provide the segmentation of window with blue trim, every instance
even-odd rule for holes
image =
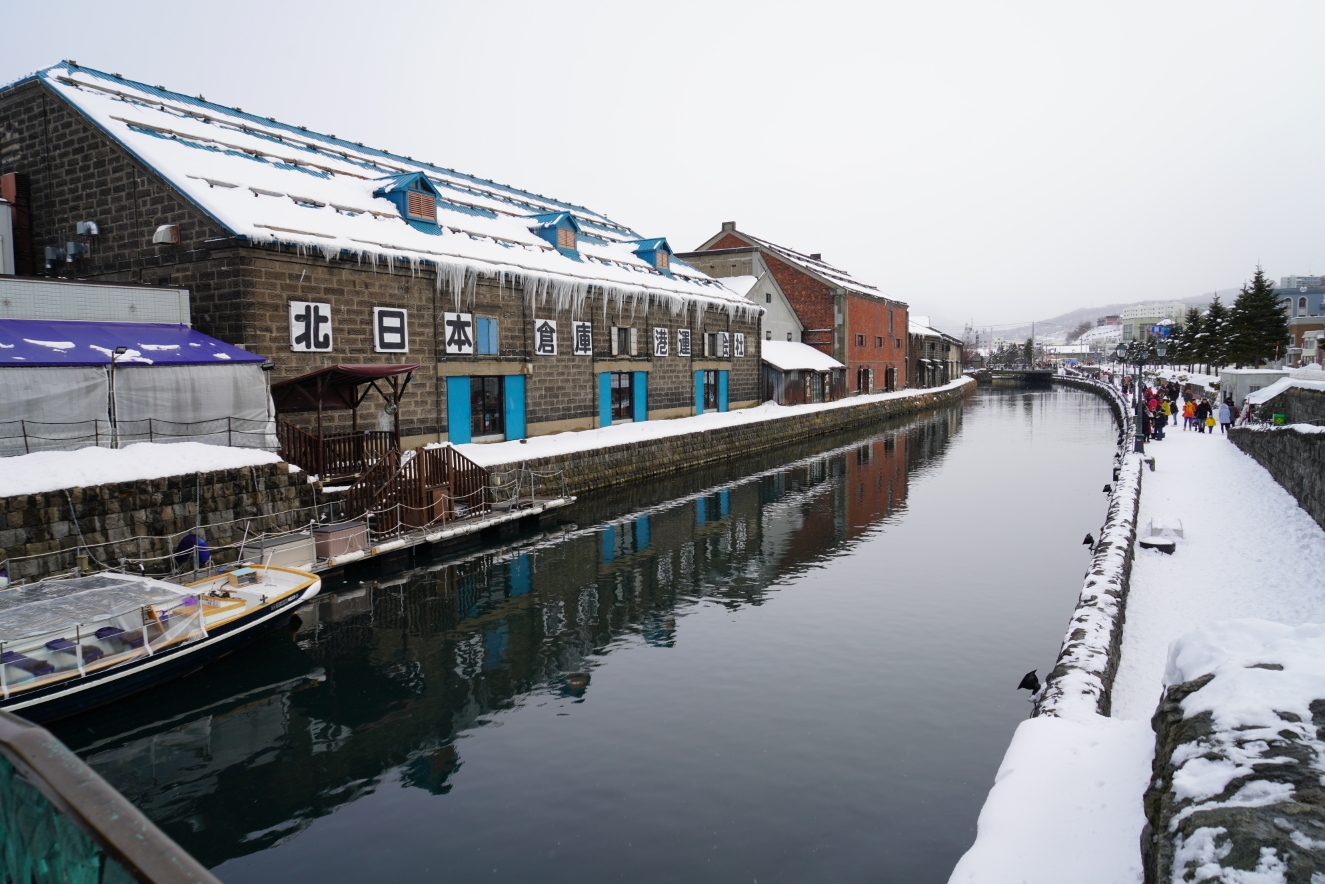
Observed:
[[[499,355],[498,319],[489,317],[476,317],[476,352],[480,355]]]

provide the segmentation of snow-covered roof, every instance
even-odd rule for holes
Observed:
[[[742,276],[724,277],[720,280],[723,285],[735,293],[743,297],[748,297],[748,293],[758,281],[758,277],[746,275]]]
[[[678,313],[691,303],[750,313],[763,310],[681,261],[674,260],[664,273],[636,254],[641,234],[587,208],[213,103],[65,62],[39,72],[37,78],[215,219],[229,234],[259,244],[287,243],[310,253],[416,267],[423,263],[436,266],[439,289],[445,279],[458,301],[476,275],[521,278],[528,296],[576,310],[593,285],[621,304],[651,297]],[[419,172],[438,193],[436,225],[405,222],[394,201],[374,194],[393,189]],[[532,230],[559,213],[568,213],[580,231],[577,254],[565,254]]]
[[[0,366],[109,365],[116,350],[125,346],[125,352],[114,359],[116,365],[183,365],[261,363],[267,361],[264,357],[224,343],[183,325],[137,323],[0,319]]]
[[[733,229],[726,228],[709,242],[717,241],[723,236],[731,234],[747,242],[753,247],[769,252],[778,258],[810,274],[818,277],[827,284],[858,294],[888,300],[896,304],[904,306],[900,301],[890,298],[875,287],[859,281],[846,272],[829,264],[818,258],[790,249]],[[708,250],[712,247],[706,246],[704,250]]]
[[[1046,350],[1050,353],[1061,355],[1090,354],[1091,350],[1089,345],[1074,344],[1072,345],[1058,345],[1046,347]]]
[[[846,367],[832,357],[809,345],[799,342],[770,340],[761,343],[761,357],[763,361],[783,371],[796,370],[829,371]]]
[[[929,325],[927,316],[908,316],[908,334],[915,335],[937,337],[942,338],[952,343],[960,343],[960,340]]]

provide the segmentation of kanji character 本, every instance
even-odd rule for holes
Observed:
[[[668,355],[669,334],[669,330],[665,328],[654,328],[654,357],[664,357]]]
[[[588,322],[573,322],[573,355],[592,355],[592,325]]]
[[[553,320],[534,320],[535,344],[535,353],[542,355],[557,355],[556,324]]]
[[[446,335],[445,342],[446,354],[469,354],[473,352],[474,342],[472,334],[473,324],[472,314],[446,312],[444,316],[444,323]]]

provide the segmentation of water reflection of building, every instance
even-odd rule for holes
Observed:
[[[907,481],[918,465],[941,454],[958,425],[953,411],[939,414],[796,461],[638,509],[630,515],[511,549],[488,552],[326,595],[303,610],[298,642],[308,666],[324,674],[302,690],[251,691],[123,736],[101,739],[85,753],[92,764],[192,853],[210,865],[290,839],[316,819],[374,790],[387,778],[443,795],[464,764],[455,738],[532,695],[569,704],[592,692],[593,665],[606,649],[626,641],[670,646],[685,608],[701,599],[733,607],[767,602],[771,587],[843,550],[905,507]]]

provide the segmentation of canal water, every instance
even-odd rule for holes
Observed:
[[[192,677],[55,727],[59,736],[225,882],[505,881],[514,882],[942,882],[974,837],[977,816],[1013,729],[1029,712],[1026,694],[1013,689],[1026,670],[1051,668],[1089,559],[1081,538],[1103,520],[1115,432],[1104,401],[1088,393],[1058,388],[982,390],[964,404],[587,501],[564,514],[561,523],[398,571],[359,571],[304,609],[297,631],[272,637]]]

